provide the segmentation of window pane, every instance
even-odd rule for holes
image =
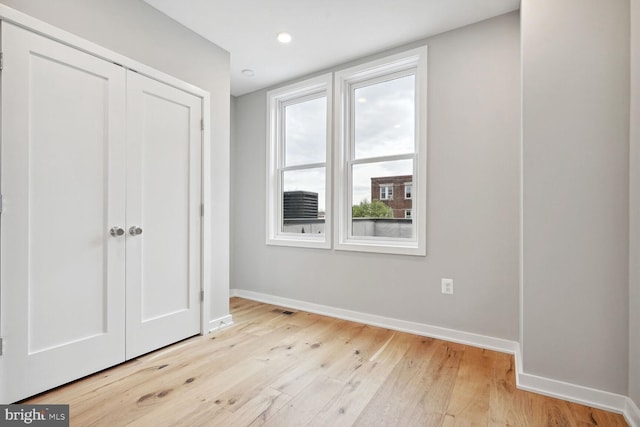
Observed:
[[[413,238],[413,223],[411,217],[407,218],[405,212],[412,209],[412,199],[404,199],[404,184],[413,179],[413,160],[402,160],[354,165],[352,171],[352,236],[399,238]]]
[[[283,217],[282,232],[291,233],[303,233],[324,234],[325,202],[325,167],[283,172]]]
[[[379,187],[380,195],[379,199],[382,200],[389,200],[393,198],[393,184],[380,184],[379,182]]]
[[[326,97],[322,97],[290,105],[285,108],[285,166],[289,166],[313,163],[325,163],[326,159]]]
[[[403,77],[359,88],[354,90],[355,159],[412,153],[415,151],[415,75]]]

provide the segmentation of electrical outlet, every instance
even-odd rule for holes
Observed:
[[[441,292],[444,294],[452,294],[454,293],[453,284],[453,279],[446,278],[442,278],[441,281]]]

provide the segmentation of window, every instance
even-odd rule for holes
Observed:
[[[330,248],[332,236],[336,249],[412,255],[426,255],[426,46],[413,50],[291,85],[268,92],[267,219],[267,244],[325,248]],[[336,192],[337,208],[332,207],[332,179]],[[333,213],[337,219],[335,229],[332,225]]]
[[[391,184],[386,184],[384,185],[380,185],[380,195],[379,199],[382,200],[392,200],[393,198],[393,185]]]
[[[335,97],[338,101],[335,109],[337,162],[336,187],[338,194],[338,225],[336,231],[336,249],[418,255],[425,255],[425,214],[426,202],[424,197],[415,197],[413,191],[415,185],[416,194],[427,194],[421,189],[426,187],[426,47],[358,66],[336,73]],[[411,180],[407,193],[412,200],[410,210],[395,204],[403,201],[393,201],[393,185],[380,186],[380,198],[392,208],[394,214],[364,217],[353,217],[353,206],[360,205],[372,194],[372,182],[381,178],[391,182],[402,178]],[[372,200],[371,204],[383,202]]]
[[[268,150],[267,209],[267,244],[317,247],[330,248],[331,190],[330,146],[331,122],[329,113],[331,110],[331,91],[332,75],[326,75],[272,91],[267,94],[269,118]]]
[[[407,199],[412,199],[412,183],[405,183],[404,188],[404,198]]]

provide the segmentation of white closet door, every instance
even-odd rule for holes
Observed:
[[[1,238],[2,335],[4,339],[3,372],[0,382],[0,400],[6,402],[15,401],[123,361],[125,356],[124,318],[125,236],[112,237],[108,230],[114,226],[125,226],[125,71],[120,67],[6,23],[2,23],[2,49],[4,53],[4,68],[2,75],[1,191],[4,197],[0,234]]]
[[[127,106],[128,110],[127,145],[127,323],[126,355],[128,359],[196,334],[200,332],[201,219],[200,215],[201,193],[201,98],[132,72],[127,73]]]

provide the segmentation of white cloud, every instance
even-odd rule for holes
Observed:
[[[288,166],[312,163],[321,163],[325,162],[326,152],[326,97],[322,97],[291,105],[286,107],[285,132],[286,137],[285,144],[285,165]]]
[[[404,77],[363,87],[356,90],[354,95],[356,99],[364,98],[367,102],[355,104],[355,157],[359,159],[372,157],[410,153],[414,151],[415,111],[414,93],[415,79],[413,75]]]

